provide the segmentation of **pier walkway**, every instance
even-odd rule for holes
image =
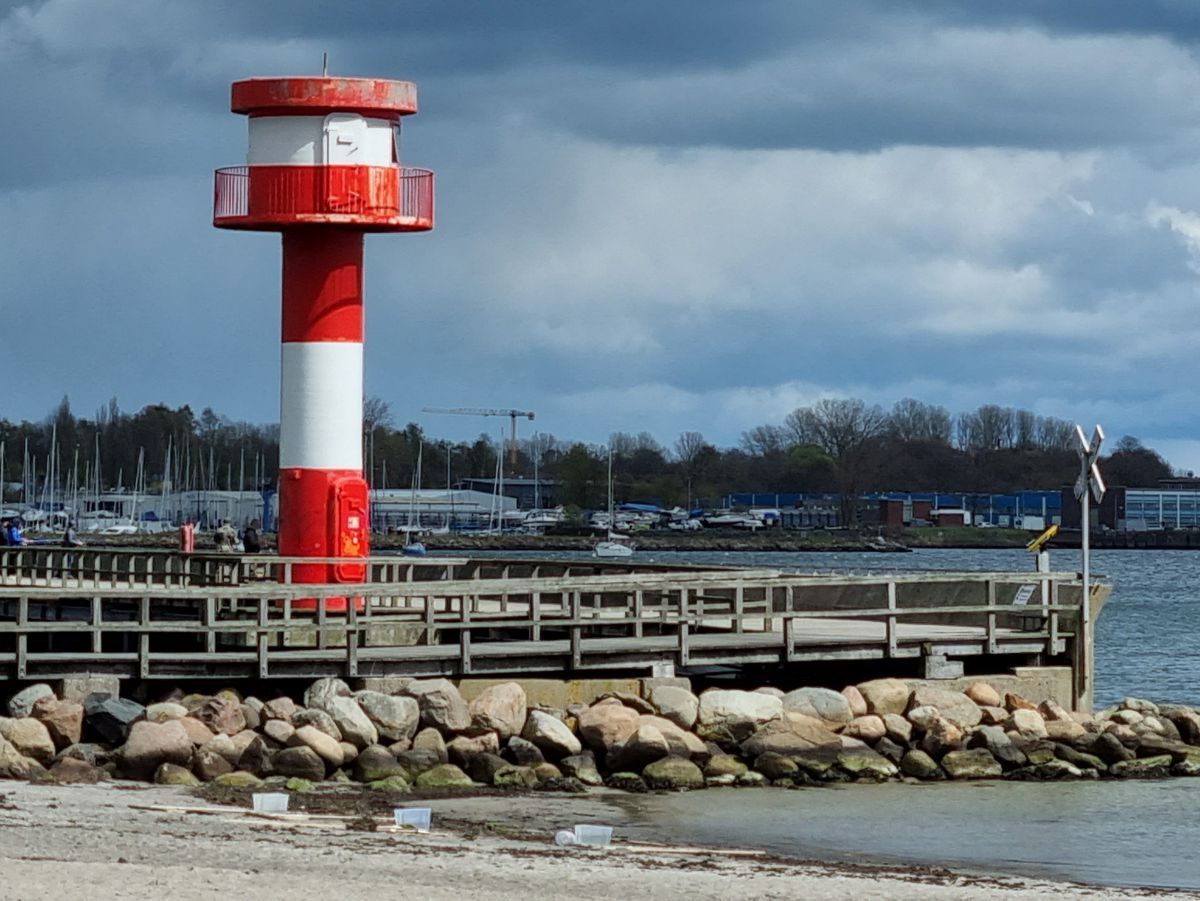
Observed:
[[[29,679],[67,678],[86,673],[137,679],[408,676],[567,675],[664,672],[699,667],[781,667],[816,662],[909,660],[912,669],[923,659],[996,657],[995,666],[1056,661],[1074,667],[1078,693],[1090,691],[1090,636],[1079,634],[1082,586],[1074,573],[936,573],[866,576],[805,575],[777,570],[659,566],[629,561],[543,561],[440,557],[376,557],[366,561],[361,583],[318,586],[291,584],[292,566],[312,559],[175,553],[167,550],[0,548],[0,678]],[[1091,600],[1096,613],[1108,589],[1102,585]]]

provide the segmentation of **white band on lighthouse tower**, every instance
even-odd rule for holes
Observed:
[[[365,117],[352,113],[334,113],[329,115],[253,117],[249,119],[249,145],[247,160],[248,165],[353,165],[388,166],[396,164],[394,125],[387,119]]]
[[[282,344],[280,446],[280,467],[337,470],[361,470],[362,461],[363,345],[357,342],[291,342]]]

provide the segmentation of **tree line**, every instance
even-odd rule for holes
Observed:
[[[853,521],[853,497],[885,490],[1001,493],[1034,488],[1054,488],[1074,482],[1078,468],[1071,422],[991,404],[953,416],[946,408],[905,397],[887,410],[854,398],[825,399],[792,411],[781,421],[746,430],[736,447],[718,447],[697,431],[684,431],[668,447],[646,432],[613,432],[607,445],[593,445],[540,433],[520,439],[515,469],[495,438],[484,433],[473,441],[450,441],[427,435],[418,423],[396,426],[387,402],[373,397],[364,404],[364,471],[375,488],[440,487],[468,478],[533,477],[554,480],[559,503],[597,509],[606,503],[608,454],[611,447],[616,500],[714,506],[731,493],[831,493],[846,498],[846,521]],[[88,418],[75,415],[66,396],[42,421],[14,423],[0,417],[0,480],[7,500],[41,499],[48,484],[58,498],[78,489],[131,487],[140,469],[143,489],[234,490],[273,486],[279,469],[279,426],[235,422],[206,407],[197,415],[187,406],[150,405],[133,414],[122,411],[115,399]],[[1166,460],[1131,436],[1124,436],[1101,464],[1109,484],[1150,486],[1173,473]]]

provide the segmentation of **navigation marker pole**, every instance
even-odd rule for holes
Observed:
[[[1086,682],[1090,669],[1091,648],[1090,577],[1090,502],[1093,498],[1098,506],[1102,500],[1106,488],[1097,464],[1099,453],[1105,437],[1102,428],[1097,423],[1090,442],[1082,428],[1076,424],[1075,431],[1078,444],[1077,450],[1081,463],[1081,473],[1074,486],[1074,493],[1081,505],[1082,599],[1080,629],[1080,637],[1076,639],[1082,642],[1082,657],[1077,678],[1080,697],[1085,696],[1090,689]]]

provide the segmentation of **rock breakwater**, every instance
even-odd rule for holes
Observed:
[[[646,683],[645,697],[619,692],[563,709],[531,706],[519,681],[492,685],[468,703],[449,679],[402,680],[394,692],[356,691],[337,678],[314,681],[299,699],[245,697],[228,687],[211,695],[171,692],[150,706],[97,693],[80,702],[58,699],[47,684],[29,686],[7,700],[8,717],[0,717],[0,778],[86,782],[118,777],[170,784],[211,783],[243,788],[266,784],[300,788],[322,781],[362,783],[384,791],[497,788],[577,791],[603,784],[633,792],[729,786],[794,786],[845,781],[1008,779],[1029,780],[1200,777],[1200,712],[1190,707],[1132,698],[1094,715],[1068,711],[1050,699],[1037,702],[978,681],[963,693],[927,683],[880,678],[838,691],[813,686],[786,692],[767,687],[751,691],[712,688],[695,695],[683,684]]]

